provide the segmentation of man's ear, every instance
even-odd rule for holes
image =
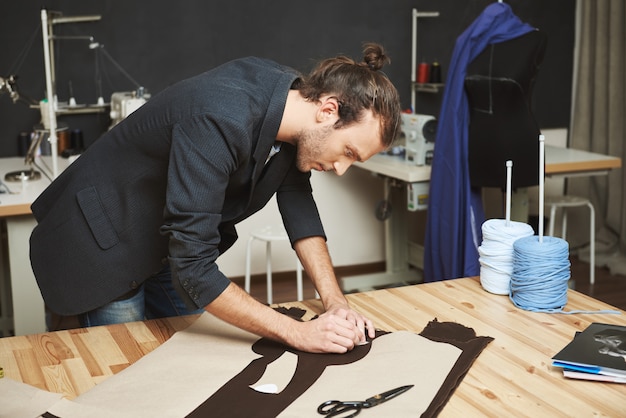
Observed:
[[[325,96],[320,99],[320,104],[318,109],[317,116],[318,122],[326,122],[333,119],[333,124],[339,117],[339,103],[336,97],[332,96]]]

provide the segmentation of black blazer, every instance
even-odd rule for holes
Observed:
[[[71,315],[95,309],[124,294],[161,269],[169,259],[174,285],[190,307],[205,307],[231,283],[219,270],[215,260],[237,240],[235,225],[263,207],[275,193],[283,220],[292,243],[306,236],[325,236],[311,190],[309,173],[301,173],[295,166],[296,148],[283,142],[281,151],[265,164],[277,134],[289,89],[298,76],[293,70],[263,59],[248,58],[234,61],[174,85],[158,94],[99,139],[54,181],[31,206],[38,223],[30,239],[31,264],[46,304],[58,314]]]

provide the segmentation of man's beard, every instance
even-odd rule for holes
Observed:
[[[296,164],[298,169],[303,172],[310,171],[312,167],[309,165],[316,163],[322,154],[327,143],[327,139],[334,128],[333,126],[325,126],[306,130],[302,130],[296,135],[297,159]]]

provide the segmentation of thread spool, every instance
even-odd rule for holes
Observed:
[[[49,104],[47,99],[44,99],[39,102],[41,118],[41,122],[43,126],[44,129],[50,129],[50,113],[48,108]]]
[[[483,240],[480,247],[478,248],[480,268],[480,278],[481,286],[488,292],[499,295],[508,295],[510,291],[510,285],[514,262],[514,251],[513,246],[514,242],[520,238],[530,236],[534,234],[532,227],[525,223],[499,219],[489,219],[483,223],[482,228]]]
[[[58,132],[57,137],[57,141],[58,155],[62,154],[65,150],[70,148],[70,136],[69,131],[65,130]]]
[[[539,155],[540,165],[539,176],[540,180],[539,189],[540,204],[539,211],[540,220],[538,236],[531,236],[518,239],[513,245],[514,252],[513,273],[511,279],[509,296],[514,305],[523,309],[536,312],[561,312],[567,302],[567,296],[568,282],[570,278],[569,246],[567,242],[559,237],[543,237],[543,200],[544,196],[543,167],[545,159],[545,137],[539,134]]]
[[[514,254],[513,267],[513,273],[511,277],[509,298],[516,307],[535,312],[574,314],[579,313],[620,314],[620,311],[611,310],[589,311],[578,310],[566,311],[562,310],[567,303],[568,284],[570,277],[569,246],[566,240],[556,237],[543,237],[544,170],[545,152],[545,137],[539,134],[539,179],[539,234],[521,238],[515,241],[513,245]]]
[[[84,148],[83,132],[79,129],[75,129],[71,131],[70,138],[70,144],[72,149],[79,152],[83,150]]]
[[[430,67],[428,63],[419,63],[418,69],[417,80],[418,83],[428,83],[430,78]]]
[[[18,154],[21,158],[22,157],[26,156],[26,154],[30,146],[31,138],[31,133],[29,132],[20,132],[18,136],[17,143],[18,141]]]
[[[39,147],[39,154],[47,156],[51,155],[52,151],[51,144],[49,140],[50,136],[49,131],[47,132],[40,133],[40,135],[44,135]]]
[[[442,82],[441,67],[441,66],[437,60],[436,60],[431,64],[430,69],[430,83],[438,84]]]
[[[561,312],[567,301],[568,282],[570,278],[569,246],[567,242],[561,238],[548,236],[541,240],[535,235],[518,239],[514,244],[514,257],[513,274],[511,280],[511,286],[510,299],[517,307],[534,312]]]

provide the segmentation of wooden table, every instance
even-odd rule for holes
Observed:
[[[587,417],[596,416],[626,416],[626,385],[565,379],[560,370],[551,366],[551,357],[569,342],[576,332],[584,329],[592,322],[626,324],[625,315],[595,314],[556,314],[534,313],[518,309],[506,297],[490,294],[481,288],[478,278],[459,279],[346,295],[353,307],[374,320],[377,327],[388,331],[403,330],[418,332],[432,319],[456,322],[473,328],[477,334],[495,338],[480,355],[441,413],[441,417],[528,416],[542,417],[551,416]],[[71,399],[133,363],[168,339],[174,332],[185,328],[196,317],[180,317],[85,329],[80,329],[0,339],[0,364],[4,369],[6,378],[22,381],[43,389],[60,393]],[[616,308],[570,289],[566,309],[595,310]],[[313,314],[322,311],[319,299],[280,305],[303,307]]]
[[[564,148],[546,145],[545,150],[545,172],[546,176],[564,176],[568,177],[598,175],[606,175],[610,170],[620,168],[622,164],[621,159],[618,157],[569,148]]]
[[[621,158],[613,156],[569,148],[545,145],[545,176],[552,176],[561,175],[570,176],[583,175],[587,176],[595,174],[604,175],[609,171],[621,167]],[[381,154],[377,154],[364,162],[355,164],[356,167],[360,167],[369,171],[409,183],[418,182],[426,182],[430,180],[431,166],[427,165],[419,166],[406,162],[402,157]]]

